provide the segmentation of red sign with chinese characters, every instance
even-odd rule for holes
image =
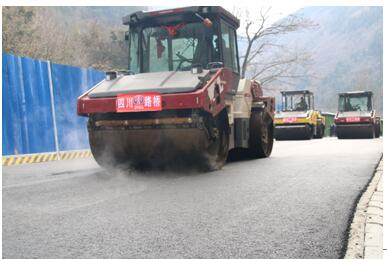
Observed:
[[[287,117],[289,118],[284,118],[282,119],[284,123],[292,123],[296,121],[298,119],[295,117]]]
[[[346,122],[360,122],[360,117],[347,117],[346,120]]]
[[[161,95],[158,93],[146,93],[142,94],[123,94],[117,95],[116,102],[116,112],[131,112],[154,111],[161,111],[162,109]]]

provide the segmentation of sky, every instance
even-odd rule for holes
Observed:
[[[245,10],[250,10],[252,15],[256,12],[259,12],[260,9],[266,10],[270,8],[269,16],[269,20],[266,24],[266,26],[270,25],[275,22],[282,18],[287,16],[299,10],[306,5],[300,4],[286,4],[278,5],[280,4],[269,5],[265,2],[262,1],[262,5],[258,2],[254,2],[254,4],[244,4],[237,6],[233,5],[235,4],[228,3],[220,5],[227,10],[231,12],[236,9]],[[153,6],[149,6],[149,11],[168,9],[170,9],[187,6],[189,3],[185,4],[179,5],[167,5],[161,6],[157,5]],[[244,21],[242,17],[238,16],[241,23],[240,27],[237,32],[240,35],[245,35],[243,30],[244,26]]]
[[[271,7],[271,14],[272,20],[269,22],[272,23],[306,6],[317,6],[358,5],[368,6],[377,5],[384,5],[383,0],[291,0],[293,1],[275,0],[224,0],[221,1],[217,0],[178,0],[179,5],[175,5],[178,1],[170,0],[143,0],[139,1],[129,0],[101,0],[97,2],[94,0],[56,0],[54,5],[59,6],[94,6],[98,5],[103,6],[149,6],[151,10],[156,10],[161,8],[166,9],[180,6],[203,5],[220,5],[229,10],[233,10],[237,1],[239,7],[246,7],[249,9],[254,10],[254,8],[260,9],[262,7]],[[13,5],[52,6],[54,1],[47,0],[3,0],[1,5]]]
[[[258,11],[262,6],[265,9],[270,7],[272,16],[271,22],[274,22],[290,14],[291,14],[304,7],[306,5],[294,3],[296,4],[278,4],[270,5],[266,4],[269,2],[263,2],[263,0],[261,5],[259,2],[254,2],[254,4],[245,4],[237,6],[233,5],[235,4],[228,3],[220,5],[229,11],[235,10],[233,9],[237,8],[246,9],[251,9],[257,8]],[[167,9],[180,7],[188,5],[181,4],[183,5],[176,5],[158,6],[160,5],[154,6],[149,6],[149,10],[154,10]]]

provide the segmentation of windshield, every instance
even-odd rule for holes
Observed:
[[[309,95],[301,94],[285,94],[287,95],[283,95],[283,111],[305,111],[310,109],[310,100]]]
[[[371,111],[372,107],[371,102],[371,97],[369,96],[340,96],[339,99],[339,110],[340,112],[353,111]]]
[[[215,33],[215,28],[207,28],[201,23],[180,23],[168,26],[162,26],[143,28],[141,35],[141,43],[143,64],[142,72],[154,72],[180,70],[190,70],[193,65],[201,65],[205,68],[209,62],[219,60],[219,54],[217,41],[217,37]],[[136,44],[132,44],[133,48],[137,48]],[[131,50],[131,54],[137,51]]]

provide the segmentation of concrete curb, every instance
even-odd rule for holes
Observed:
[[[33,154],[26,154],[11,156],[3,156],[2,159],[2,166],[6,166],[26,164],[42,162],[61,160],[65,160],[78,158],[82,158],[91,157],[92,155],[90,150],[76,150],[72,151],[63,151],[59,153],[59,157],[56,152],[45,153]]]
[[[355,213],[350,228],[348,243],[346,253],[344,257],[346,259],[358,258],[367,259],[374,259],[383,258],[383,199],[382,195],[383,189],[383,158],[377,167],[374,175],[366,190],[361,197],[357,205]]]

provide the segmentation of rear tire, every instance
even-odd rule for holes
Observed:
[[[314,132],[313,126],[311,125],[307,125],[307,129],[305,134],[305,138],[303,139],[308,140],[309,140],[313,138],[314,134],[313,132]]]
[[[324,134],[324,131],[325,129],[323,124],[321,124],[317,126],[317,133],[315,137],[316,139],[320,139],[323,138]]]
[[[250,133],[249,152],[253,158],[260,158],[269,157],[272,151],[273,143],[274,131],[274,127],[272,118],[266,110],[253,110],[250,117]]]
[[[221,169],[227,160],[229,148],[229,127],[227,113],[221,112],[215,121],[215,128],[218,132],[217,136],[212,141],[207,148],[203,154],[204,158],[204,164],[199,168],[203,171],[212,171]]]
[[[375,127],[372,127],[369,133],[368,138],[372,139],[375,138],[376,134],[376,132]]]
[[[379,138],[380,136],[381,131],[380,126],[380,124],[375,124],[375,138]]]

